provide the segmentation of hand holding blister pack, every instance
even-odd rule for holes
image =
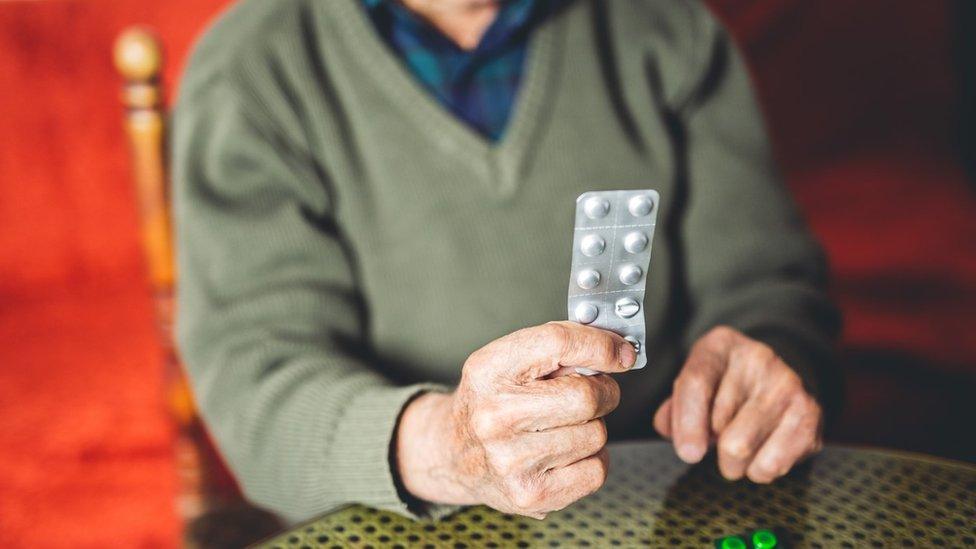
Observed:
[[[638,354],[634,369],[642,368],[646,365],[644,300],[646,280],[657,214],[659,195],[655,190],[627,190],[623,191],[594,191],[584,193],[577,198],[571,274],[568,292],[568,315],[570,320],[615,332],[633,344]],[[577,373],[592,375],[599,373],[585,368],[576,368]]]

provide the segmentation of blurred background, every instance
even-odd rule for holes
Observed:
[[[187,511],[178,445],[181,427],[167,398],[166,347],[158,329],[139,233],[139,217],[120,100],[122,81],[112,66],[112,42],[123,29],[138,22],[155,30],[167,53],[162,78],[166,99],[171,102],[190,44],[227,2],[223,0],[0,0],[0,546],[178,546]],[[976,327],[976,185],[972,180],[975,76],[973,50],[974,2],[967,0],[710,0],[710,4],[737,37],[750,63],[787,182],[831,258],[834,294],[847,318],[841,353],[847,386],[846,408],[828,435],[829,441],[900,448],[976,462]]]

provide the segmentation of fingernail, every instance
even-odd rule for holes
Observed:
[[[698,463],[704,456],[704,450],[701,446],[689,443],[684,443],[677,447],[676,451],[679,457],[680,458],[687,463]]]
[[[635,364],[637,356],[633,345],[626,341],[623,342],[618,345],[618,356],[622,366],[626,369],[630,368]]]

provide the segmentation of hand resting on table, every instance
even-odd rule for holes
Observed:
[[[770,347],[728,327],[718,327],[709,332],[694,345],[684,366],[675,381],[672,396],[661,405],[654,417],[655,428],[662,436],[672,439],[679,457],[690,464],[700,461],[713,441],[717,443],[719,469],[727,479],[736,480],[746,476],[756,483],[768,483],[785,474],[798,462],[821,449],[822,410],[817,401],[806,391],[800,378]]]

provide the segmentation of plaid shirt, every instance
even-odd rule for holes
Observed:
[[[502,136],[513,107],[522,75],[529,35],[538,20],[537,0],[510,0],[503,3],[495,20],[487,30],[476,48],[466,51],[394,0],[363,0],[370,16],[380,34],[422,84],[431,91],[442,105],[489,139],[496,141]]]

